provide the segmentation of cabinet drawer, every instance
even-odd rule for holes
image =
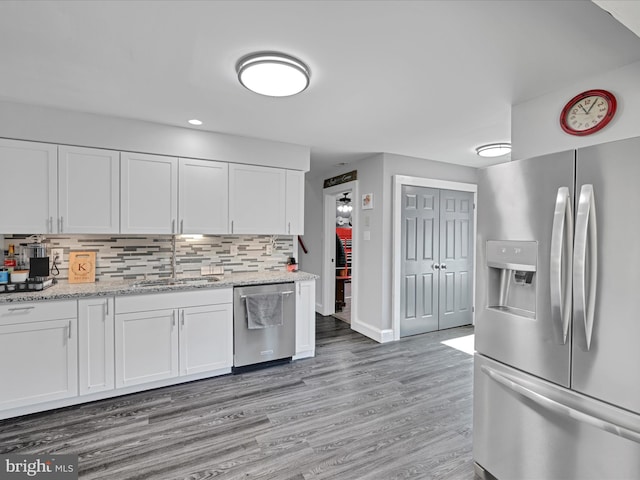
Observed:
[[[210,305],[233,302],[233,290],[230,288],[221,288],[217,289],[201,289],[190,291],[186,291],[166,293],[154,293],[116,297],[116,314],[135,312],[181,308],[193,306]]]
[[[65,301],[48,301],[28,303],[22,303],[22,302],[0,305],[0,325],[60,319],[68,319],[77,317],[77,301],[67,300]]]

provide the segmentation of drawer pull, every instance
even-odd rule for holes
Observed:
[[[8,311],[13,312],[23,311],[27,311],[36,308],[33,306],[28,306],[26,307],[17,307],[9,308]]]

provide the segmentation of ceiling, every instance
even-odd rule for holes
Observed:
[[[323,172],[374,153],[385,152],[473,166],[489,164],[475,155],[474,147],[485,143],[510,140],[510,106],[571,85],[578,81],[640,60],[640,38],[595,3],[588,1],[292,1],[0,1],[0,99],[117,116],[311,146],[311,172]],[[234,69],[236,61],[245,54],[262,50],[279,50],[303,59],[312,69],[311,87],[298,96],[283,98],[261,97],[239,86]],[[618,19],[631,18],[629,25],[640,25],[640,2],[597,2],[601,4],[629,4]],[[185,122],[196,117],[205,123],[200,127],[191,127]]]

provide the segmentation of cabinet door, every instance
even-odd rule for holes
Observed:
[[[122,152],[121,157],[121,233],[160,234],[168,234],[177,233],[178,159],[170,157]]]
[[[115,318],[116,387],[123,387],[161,380],[178,376],[178,342],[177,309],[119,314]]]
[[[233,315],[232,303],[226,304],[184,308],[180,310],[181,321],[180,338],[180,375],[187,375],[232,367],[233,361]]]
[[[119,233],[119,152],[97,149],[64,146],[60,146],[58,151],[59,159],[58,165],[59,233]]]
[[[304,232],[304,189],[305,173],[301,171],[286,170],[286,206],[287,234],[296,235],[302,235]]]
[[[79,323],[78,327],[79,347],[79,390],[81,395],[114,389],[115,385],[114,376],[114,317],[113,298],[98,297],[100,298],[82,299],[78,301]]]
[[[0,190],[0,233],[42,234],[47,233],[57,233],[57,146],[44,143],[28,142],[1,139],[0,144],[0,169],[3,181]]]
[[[228,163],[200,160],[180,159],[179,166],[179,233],[190,234],[220,234],[229,233],[228,210]]]
[[[0,326],[0,409],[7,409],[72,397],[78,395],[77,370],[77,318],[13,324]]]
[[[305,281],[296,282],[296,358],[301,358],[314,356],[315,352],[315,280]]]
[[[231,224],[231,234],[286,234],[286,214],[285,210],[286,202],[286,171],[282,169],[235,164],[229,164],[229,213]]]

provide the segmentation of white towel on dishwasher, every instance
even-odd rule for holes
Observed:
[[[246,295],[245,299],[247,318],[248,329],[259,329],[283,325],[283,301],[281,293],[267,293],[263,294],[256,294]]]

